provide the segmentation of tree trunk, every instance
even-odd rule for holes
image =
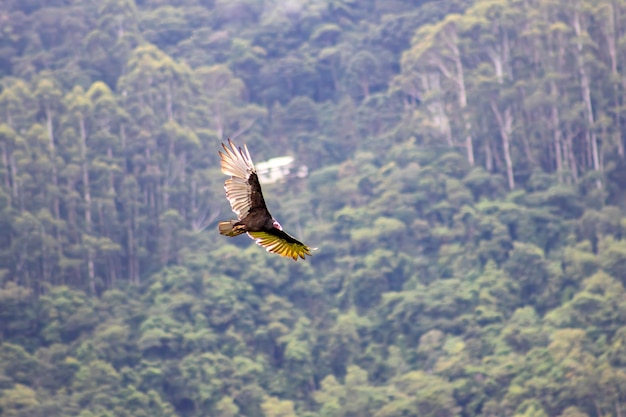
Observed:
[[[166,94],[167,119],[170,123],[174,120],[173,113],[173,102],[172,97],[171,88],[170,84],[167,85]]]
[[[49,270],[48,263],[48,257],[46,243],[46,234],[45,229],[42,225],[40,228],[41,246],[41,258],[40,256],[41,268],[40,279],[35,280],[33,289],[36,296],[41,295],[42,282],[46,281],[49,275],[48,270]]]
[[[330,64],[332,80],[333,80],[333,87],[335,92],[341,91],[340,90],[340,84],[338,74],[338,72],[335,65],[334,66],[334,61]]]
[[[513,119],[511,113],[511,107],[507,106],[503,116],[500,111],[495,100],[496,99],[491,99],[490,105],[498,123],[502,140],[503,151],[505,160],[507,175],[509,189],[512,190],[515,188],[515,182],[513,172],[513,165],[510,150],[510,140],[512,129],[512,125]]]
[[[11,175],[8,154],[6,145],[5,141],[1,143],[2,149],[2,162],[4,167],[5,185],[6,189],[12,191],[12,186]],[[8,194],[9,206],[13,205],[11,199],[11,194]]]
[[[76,224],[76,199],[72,197],[67,201],[67,215],[68,223],[72,232],[76,232],[79,229]],[[76,179],[73,177],[68,179],[67,190],[74,190],[76,187]],[[76,239],[79,240],[79,238]]]
[[[537,162],[532,150],[529,139],[528,127],[534,123],[532,117],[528,113],[525,108],[524,102],[526,101],[526,92],[523,87],[519,87],[518,91],[521,97],[521,104],[522,110],[521,112],[523,120],[522,124],[524,128],[522,130],[520,136],[521,141],[524,151],[527,160],[531,166],[536,166]]]
[[[124,204],[127,218],[125,222],[127,238],[127,260],[128,274],[130,282],[134,284],[139,284],[139,264],[137,259],[136,242],[135,233],[134,233],[136,213],[135,204],[135,197],[132,192],[126,192],[126,197]],[[127,153],[127,142],[124,123],[120,128],[120,138],[122,143],[124,158],[124,178],[127,179],[130,173],[128,171],[129,167],[128,162],[126,157]]]
[[[442,95],[439,73],[435,72],[421,75],[422,89],[428,93],[435,93],[432,103],[428,103],[427,107],[440,133],[445,139],[449,147],[454,147],[454,144],[448,116],[445,111],[445,107],[441,97]]]
[[[109,191],[112,195],[116,195],[115,188],[115,184],[113,171],[109,170]],[[111,148],[110,145],[107,149],[107,156],[109,160],[113,160],[113,153]]]
[[[575,182],[578,180],[578,166],[574,152],[573,147],[573,140],[576,134],[572,130],[570,125],[566,130],[566,134],[564,144],[566,148],[566,157],[569,161],[570,169],[573,178]]]
[[[562,157],[561,146],[559,114],[557,106],[553,104],[551,110],[551,119],[553,131],[554,149],[555,154],[556,170],[557,176],[559,183],[563,182],[562,172],[563,170],[563,161]]]
[[[454,66],[454,71],[449,70],[444,64],[439,56],[432,52],[431,60],[435,66],[440,70],[442,74],[455,83],[458,89],[458,101],[461,113],[465,137],[465,145],[467,153],[467,159],[471,166],[474,166],[475,162],[473,144],[473,139],[471,133],[472,128],[467,109],[467,92],[464,80],[464,69],[459,49],[457,43],[457,38],[456,29],[450,29],[449,33],[444,36],[443,40],[446,45],[452,52],[452,59]]]
[[[116,265],[116,261],[114,257],[109,257],[109,272],[110,270],[109,279],[109,286],[110,288],[114,288],[116,284],[117,278]]]
[[[618,155],[623,158],[625,153],[624,144],[621,137],[621,104],[618,78],[619,80],[618,65],[617,37],[619,17],[618,14],[619,7],[616,8],[614,2],[607,3],[608,12],[606,17],[608,25],[601,25],[602,31],[605,37],[607,44],[607,48],[611,63],[611,73],[613,78],[611,81],[613,85],[613,108],[614,118],[613,141],[617,147]]]
[[[128,167],[127,152],[127,144],[125,132],[125,125],[122,123],[120,126],[120,138],[122,146],[123,164],[123,171],[125,176],[128,174],[129,166]]]
[[[559,97],[559,93],[556,84],[553,80],[551,83],[551,91],[553,100],[553,104],[551,106],[551,125],[553,133],[553,144],[555,156],[555,163],[557,176],[559,183],[563,183],[563,171],[564,167],[563,146],[561,136],[561,131],[559,110],[557,104]]]
[[[597,139],[594,124],[595,124],[590,92],[590,82],[585,68],[583,55],[582,34],[580,22],[580,15],[578,10],[574,10],[573,24],[577,38],[576,47],[577,54],[576,54],[581,86],[582,98],[584,103],[588,126],[587,134],[589,138],[590,144],[593,169],[597,171],[601,171],[599,153]],[[601,181],[597,179],[596,186],[599,188],[603,187]]]
[[[85,207],[85,213],[86,231],[88,236],[92,236],[91,198],[87,158],[86,151],[87,147],[86,140],[86,133],[85,122],[83,116],[80,116],[79,123],[80,130],[81,148],[82,170],[82,177],[84,193]],[[92,295],[96,295],[95,280],[95,274],[93,249],[89,246],[87,248],[87,259],[88,281],[90,291]]]
[[[461,109],[463,118],[465,133],[465,141],[467,152],[467,157],[471,167],[475,164],[473,145],[473,139],[471,133],[471,124],[467,110],[467,99],[465,82],[464,81],[463,68],[458,48],[455,48],[455,64],[457,69],[459,89],[459,102]]]
[[[52,169],[52,182],[54,186],[55,190],[55,194],[53,198],[53,208],[56,221],[60,219],[60,206],[58,194],[58,178],[56,162],[56,153],[53,126],[52,113],[48,105],[45,109],[46,117],[46,123],[50,146]],[[57,232],[57,239],[58,237],[58,230]]]
[[[488,172],[493,172],[493,164],[494,166],[493,158],[490,145],[488,141],[487,140],[484,146],[485,152],[485,167]]]
[[[20,194],[19,189],[20,183],[18,177],[18,171],[14,156],[12,153],[9,158],[9,162],[11,169],[11,176],[13,180],[13,186],[12,190],[13,200],[17,200],[19,207],[20,212],[24,210],[23,201]]]

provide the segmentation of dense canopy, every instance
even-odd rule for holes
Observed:
[[[625,199],[626,0],[2,0],[0,20],[0,416],[265,417],[567,417],[621,416],[626,412],[626,233]],[[300,175],[262,188],[273,197],[271,208],[297,237],[320,246],[314,256],[298,264],[263,252],[249,239],[225,239],[216,232],[217,221],[230,212],[216,150],[228,136],[254,149],[255,163],[290,154]]]

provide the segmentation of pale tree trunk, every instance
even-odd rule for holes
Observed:
[[[506,73],[507,79],[512,79],[513,77],[512,71],[509,63],[510,57],[510,48],[508,36],[505,30],[500,32],[502,33],[500,43],[495,46],[491,45],[487,46],[485,50],[486,54],[493,64],[494,70],[499,83],[503,84]]]
[[[333,62],[330,66],[331,70],[331,74],[333,82],[334,91],[339,91],[340,87],[340,83],[337,69]]]
[[[174,120],[173,111],[173,102],[171,89],[171,85],[169,84],[167,85],[166,94],[166,108],[168,121],[171,122]]]
[[[130,281],[135,284],[139,284],[139,268],[137,256],[136,251],[136,241],[134,233],[135,213],[134,203],[131,203],[131,208],[130,210],[131,214],[129,219],[127,219],[127,226],[128,248],[128,262]]]
[[[67,217],[69,226],[71,230],[79,230],[76,224],[76,198],[70,197],[67,202]],[[77,178],[73,177],[68,178],[67,188],[71,190],[76,189],[76,185]],[[79,238],[76,239],[79,240]]]
[[[515,182],[510,147],[512,136],[513,117],[512,112],[511,105],[507,104],[503,114],[500,110],[496,98],[490,98],[490,106],[496,119],[500,132],[509,188],[512,191],[515,187]],[[493,65],[498,82],[501,87],[504,86],[504,81],[505,67],[508,78],[513,78],[508,64],[509,60],[509,49],[508,37],[505,31],[500,31],[502,34],[498,47],[487,47],[486,53]]]
[[[553,133],[554,146],[557,176],[559,183],[563,182],[563,161],[561,145],[561,140],[560,123],[559,112],[556,104],[552,104],[551,109],[551,121]]]
[[[467,109],[467,92],[464,77],[464,69],[459,48],[457,44],[457,38],[456,29],[450,29],[442,39],[452,53],[452,58],[454,71],[449,70],[438,55],[431,54],[431,61],[441,72],[445,76],[453,82],[457,86],[458,102],[461,111],[465,137],[465,144],[468,161],[472,167],[475,163],[473,144],[473,139],[471,133],[472,128]]]
[[[12,190],[13,194],[13,199],[18,201],[20,213],[24,208],[23,204],[23,200],[19,192],[20,183],[18,177],[18,172],[17,165],[15,161],[15,157],[12,153],[9,158],[9,162],[11,169],[11,174],[13,181],[13,186]]]
[[[510,106],[507,107],[503,115],[500,111],[495,100],[496,99],[491,99],[490,104],[499,127],[502,140],[503,151],[505,160],[507,175],[509,189],[512,190],[515,188],[515,182],[513,172],[513,165],[510,150],[510,139],[512,131],[512,127],[513,119]]]
[[[576,47],[576,54],[581,86],[582,98],[584,103],[587,120],[589,125],[585,134],[588,139],[591,150],[593,169],[597,171],[601,171],[599,153],[597,139],[594,124],[595,124],[590,91],[590,82],[585,68],[583,55],[582,32],[580,22],[580,15],[578,10],[574,10],[573,24],[577,38]],[[602,187],[601,181],[597,180],[596,184],[598,188]]]
[[[115,195],[116,194],[115,189],[114,175],[112,171],[109,171],[109,191],[111,195]],[[111,148],[110,145],[107,149],[107,156],[111,161],[113,158],[113,153]]]
[[[552,102],[550,110],[550,123],[553,134],[553,145],[555,156],[555,161],[557,177],[559,183],[565,182],[563,174],[564,170],[570,170],[566,149],[567,145],[562,139],[560,115],[558,104],[559,100],[559,91],[556,83],[553,79],[550,84],[550,88],[552,97]]]
[[[445,108],[441,98],[442,92],[438,73],[435,72],[427,74],[422,74],[421,79],[423,88],[426,93],[437,95],[427,107],[439,132],[445,139],[449,147],[453,147],[454,145],[449,119],[445,111]]]
[[[550,93],[552,98],[552,102],[550,112],[550,123],[553,133],[553,144],[555,155],[557,179],[561,184],[564,180],[563,171],[566,170],[570,171],[572,176],[575,176],[567,150],[568,144],[563,140],[562,133],[561,120],[559,108],[559,103],[561,99],[559,89],[555,80],[550,81]],[[557,50],[555,66],[554,72],[561,73],[565,65],[565,48],[563,44],[561,34],[557,32],[554,38],[554,46]],[[568,184],[571,177],[568,177]]]
[[[107,222],[105,214],[105,205],[106,201],[101,200],[103,199],[97,199],[96,202],[98,217],[99,231],[100,229],[102,235],[111,238],[111,233],[108,232],[107,226]],[[113,288],[116,282],[116,257],[112,254],[108,254],[106,257],[106,263],[108,271],[109,280],[108,281],[108,288]]]
[[[195,179],[191,179],[191,197],[190,201],[191,205],[191,213],[195,216],[196,216],[198,212],[197,195],[197,183]]]
[[[85,204],[85,214],[86,230],[89,237],[92,233],[91,198],[87,157],[86,152],[87,146],[86,142],[87,138],[84,118],[81,115],[79,121],[81,144],[82,176]],[[95,274],[93,249],[90,245],[87,248],[87,264],[89,287],[92,294],[96,295],[95,280]]]
[[[161,227],[160,233],[162,233],[161,238],[159,244],[160,248],[159,253],[160,251],[160,261],[162,266],[165,267],[170,257],[170,249],[172,237],[171,229],[170,225],[166,224]]]
[[[120,127],[120,138],[122,147],[123,163],[123,172],[125,176],[126,174],[127,176],[129,167],[128,168],[127,153],[127,144],[125,132],[125,125],[122,123]]]
[[[7,190],[11,190],[13,192],[11,184],[12,183],[11,178],[10,168],[8,154],[6,145],[5,141],[1,143],[2,149],[2,162],[5,170],[4,174],[5,178],[5,186]],[[8,195],[9,201],[9,206],[13,205],[11,199],[11,194]]]
[[[46,105],[45,110],[47,131],[49,139],[51,159],[52,169],[52,182],[54,186],[53,208],[55,220],[59,221],[61,217],[60,212],[60,203],[58,194],[59,190],[58,179],[55,142],[53,126],[53,121],[52,112],[49,106]],[[44,247],[42,247],[42,272],[44,279],[48,269],[46,263],[47,255],[47,251],[45,248],[45,243],[43,243]],[[53,228],[58,243],[59,240],[59,231],[57,227]],[[45,238],[45,230],[42,235],[42,239]],[[34,290],[39,294],[39,287]],[[38,282],[36,286],[40,286]]]
[[[46,243],[47,238],[47,234],[44,227],[40,225],[40,234],[42,243],[41,248],[41,255],[40,259],[41,263],[41,279],[37,279],[34,283],[34,291],[37,296],[42,295],[42,292],[46,287],[41,283],[50,282],[52,274],[51,273],[51,266],[49,260],[49,252]]]
[[[619,23],[619,7],[615,7],[614,2],[609,2],[606,6],[606,15],[602,17],[606,18],[607,24],[600,25],[607,44],[607,49],[610,58],[613,89],[614,122],[613,135],[613,141],[617,147],[618,155],[623,158],[625,154],[624,144],[621,135],[621,104],[619,88],[619,83],[618,62],[619,58],[617,44],[617,39],[619,35],[618,27]]]
[[[492,152],[491,151],[491,147],[488,140],[487,140],[484,146],[485,152],[485,166],[487,171],[489,172],[493,172],[493,165],[494,165]]]
[[[110,287],[112,288],[116,285],[117,267],[117,256],[111,254],[108,258],[109,279]],[[110,195],[117,195],[115,188],[114,176],[113,172],[109,171],[109,189]],[[106,219],[103,219],[102,223],[103,225],[101,228],[103,235],[104,233],[107,237],[111,237],[111,233],[107,233],[106,223]],[[107,155],[110,161],[113,157],[112,148],[109,146],[107,149]],[[108,208],[111,209],[111,215],[115,216],[115,207],[111,207],[109,204]]]
[[[186,172],[187,162],[186,151],[182,151],[177,160],[179,165],[178,171],[179,169],[180,183],[182,184],[186,184]],[[188,206],[189,205],[185,204],[179,210],[181,213],[183,219],[187,218]]]
[[[568,126],[565,133],[566,133],[564,142],[565,154],[565,159],[569,161],[570,169],[573,178],[575,182],[578,181],[578,166],[574,152],[573,147],[573,140],[575,136],[575,131],[574,133],[571,127],[572,126]]]
[[[521,98],[520,98],[522,110],[522,116],[524,123],[521,124],[524,126],[520,135],[521,141],[524,151],[526,158],[532,166],[536,166],[537,162],[532,150],[528,137],[529,136],[527,127],[533,123],[533,117],[525,110],[524,105],[526,101],[526,92],[524,87],[519,87],[518,90]]]
[[[130,282],[134,284],[139,284],[139,265],[137,257],[136,240],[134,231],[136,214],[134,196],[130,196],[127,198],[131,201],[125,201],[124,204],[129,207],[127,209],[128,218],[126,220],[127,241],[128,249],[128,273]],[[124,156],[124,173],[125,179],[128,175],[128,165],[126,161],[127,143],[125,131],[125,127],[122,123],[120,130],[120,136],[122,144]]]
[[[53,128],[53,122],[51,109],[47,105],[45,109],[46,117],[46,123],[50,146],[52,169],[52,182],[54,186],[55,190],[55,194],[58,193],[58,177],[56,163],[56,155],[55,142]],[[53,208],[56,221],[60,219],[60,207],[59,198],[56,194],[53,199]],[[57,232],[57,239],[58,237],[58,230]]]
[[[158,231],[160,227],[160,223],[158,201],[158,195],[161,193],[160,184],[156,183],[157,184],[150,184],[148,190],[148,205],[150,210],[151,210],[155,220],[157,231]]]
[[[462,64],[459,55],[456,60],[457,66],[457,70],[459,73],[459,103],[462,111],[465,133],[465,141],[467,152],[468,161],[473,167],[475,163],[473,145],[473,139],[471,133],[471,124],[467,110],[467,100],[466,89],[464,80]]]
[[[223,136],[223,129],[224,131],[222,116],[221,104],[218,103],[215,107],[214,110],[213,115],[214,121],[216,125],[216,133],[218,138],[222,138]]]

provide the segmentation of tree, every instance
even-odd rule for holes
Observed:
[[[263,415],[266,417],[297,417],[294,409],[294,405],[292,401],[286,400],[281,400],[275,397],[270,397],[262,403],[261,407],[263,411]]]
[[[402,62],[403,68],[429,69],[440,72],[451,83],[451,87],[457,96],[459,110],[461,114],[461,127],[465,141],[468,162],[474,166],[474,146],[471,132],[472,128],[467,107],[468,102],[465,78],[465,71],[461,55],[461,47],[459,39],[459,26],[461,15],[449,15],[441,22],[435,25],[426,25],[417,30],[411,49],[403,53]]]
[[[56,220],[60,219],[59,188],[57,166],[57,156],[54,126],[54,113],[61,110],[61,98],[62,94],[54,80],[44,75],[43,77],[38,80],[33,93],[45,118],[45,122],[46,130],[49,141],[49,156],[51,160],[52,185],[53,213]]]

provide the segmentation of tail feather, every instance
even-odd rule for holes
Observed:
[[[241,225],[235,225],[239,222],[236,220],[231,220],[227,221],[223,221],[219,222],[218,227],[219,233],[226,236],[233,237],[241,234],[245,232],[245,226]]]

